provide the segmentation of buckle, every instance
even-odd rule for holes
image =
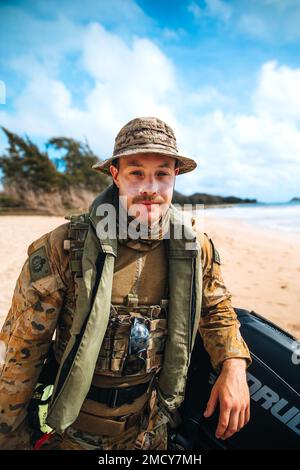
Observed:
[[[147,383],[125,388],[114,388],[110,389],[108,403],[108,407],[115,408],[124,404],[130,404],[134,402],[134,400],[144,393],[148,389],[149,383],[148,381]]]
[[[116,408],[118,406],[117,404],[119,392],[119,389],[115,388],[116,389],[110,389],[110,393],[109,402],[108,406],[112,408]]]
[[[125,301],[125,305],[129,307],[136,307],[138,306],[138,302],[139,300],[137,294],[131,293],[129,293],[126,297]]]
[[[128,387],[130,388],[115,388],[110,389],[110,392],[108,402],[108,406],[112,408],[115,408],[124,404],[130,404],[134,402],[135,396],[131,397],[129,397],[128,393],[133,391],[133,387]],[[122,396],[123,394],[123,398],[122,400]]]

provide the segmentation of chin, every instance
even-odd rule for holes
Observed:
[[[157,207],[158,205],[155,206],[150,209],[146,206],[142,204],[138,206],[138,209],[139,213],[138,218],[140,222],[145,224],[157,221],[161,216],[161,212],[160,207]]]
[[[149,212],[148,216],[139,217],[139,221],[143,224],[147,224],[150,225],[150,224],[155,222],[159,220],[160,216],[160,214],[150,214]]]

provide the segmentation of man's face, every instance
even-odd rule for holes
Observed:
[[[138,216],[141,223],[146,223],[150,224],[156,221],[164,214],[171,203],[176,174],[177,176],[179,169],[175,169],[175,159],[168,156],[163,156],[155,154],[137,154],[131,156],[119,158],[119,169],[112,165],[110,167],[110,171],[113,178],[114,182],[119,189],[119,196],[127,196],[127,207],[128,213],[134,217]]]

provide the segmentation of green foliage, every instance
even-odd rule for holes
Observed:
[[[3,181],[4,187],[13,183],[17,183],[21,187],[25,184],[34,188],[38,188],[47,191],[51,191],[61,186],[63,177],[62,175],[58,173],[55,166],[48,157],[47,153],[41,152],[37,146],[27,137],[23,138],[15,134],[4,128],[2,128],[8,139],[8,145],[7,154],[0,156],[0,167],[3,173]]]
[[[87,142],[83,143],[71,138],[59,137],[54,137],[47,142],[47,147],[51,146],[55,149],[65,151],[63,157],[65,165],[65,174],[68,184],[73,185],[79,185],[85,187],[90,190],[101,191],[109,184],[109,179],[104,175],[91,169],[93,164],[97,163],[99,160],[90,148]]]
[[[17,202],[12,198],[6,194],[4,193],[0,193],[0,207],[13,208],[18,207],[21,205]]]
[[[94,163],[98,162],[98,158],[91,150],[87,143],[82,143],[74,139],[63,137],[56,137],[49,140],[46,145],[47,151],[43,153],[27,136],[23,138],[2,127],[2,128],[8,139],[8,148],[6,154],[0,156],[0,167],[3,173],[2,177],[4,188],[12,184],[16,185],[21,189],[30,188],[34,190],[42,190],[46,192],[54,192],[61,189],[79,186],[96,192],[101,191],[109,184],[110,180],[108,177],[95,171],[91,168]],[[63,173],[59,172],[54,164],[49,157],[48,150],[51,147],[57,150],[63,150],[65,154],[61,157],[64,161],[65,169]]]

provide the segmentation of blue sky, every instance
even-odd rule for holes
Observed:
[[[261,201],[285,201],[300,194],[300,2],[296,0],[186,0],[179,1],[126,0],[60,1],[0,1],[0,124],[23,135],[27,134],[41,146],[49,137],[62,135],[87,140],[101,159],[111,155],[116,132],[133,117],[157,115],[174,127],[181,153],[196,159],[198,166],[195,172],[177,177],[176,188],[186,194],[199,192],[255,198]],[[4,151],[7,142],[0,134],[0,154]]]

